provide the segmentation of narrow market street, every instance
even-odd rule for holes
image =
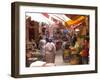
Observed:
[[[39,66],[37,67],[55,66],[73,65],[88,64],[89,62],[89,21],[89,16],[85,15],[81,15],[67,14],[60,14],[42,13],[31,13],[27,12],[26,15],[26,67],[32,67]]]

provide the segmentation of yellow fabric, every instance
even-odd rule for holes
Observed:
[[[70,54],[70,51],[68,50],[64,50],[64,57],[67,56],[71,55]]]
[[[68,26],[66,27],[77,24],[81,22],[85,19],[85,16],[80,16],[78,19],[74,20],[70,20],[65,22],[65,26]]]

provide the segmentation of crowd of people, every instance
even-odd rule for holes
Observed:
[[[26,49],[26,55],[27,53],[26,58],[27,66],[29,66],[32,62],[34,56],[35,56],[34,61],[39,60],[43,61],[47,63],[54,63],[55,65],[55,58],[57,54],[57,50],[62,50],[62,54],[61,52],[62,58],[64,63],[75,64],[88,64],[89,62],[89,36],[88,31],[86,35],[80,36],[80,35],[77,31],[73,30],[61,29],[58,28],[53,31],[53,35],[51,38],[49,35],[49,31],[43,30],[43,33],[41,34],[40,35],[38,43],[34,42],[36,41],[32,39],[28,46],[26,47],[29,47],[27,51]],[[38,52],[39,54],[37,57],[36,54],[32,54],[35,52],[35,53]],[[38,59],[35,58],[39,57],[38,58]]]

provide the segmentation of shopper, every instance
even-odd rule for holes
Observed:
[[[42,55],[44,61],[45,53],[45,49],[46,41],[42,36],[39,43],[40,54]]]
[[[37,45],[34,39],[32,39],[31,42],[33,46],[32,49],[33,50],[37,48]]]
[[[65,49],[63,51],[63,58],[64,62],[70,63],[68,62],[70,62],[71,52],[71,51],[68,44],[65,44]]]
[[[54,43],[53,43],[51,39],[49,39],[45,47],[45,59],[47,63],[54,63],[55,61],[56,48]]]
[[[83,48],[80,53],[80,54],[82,58],[82,64],[88,64],[89,60],[89,39],[87,37],[85,40],[84,38],[83,44]]]

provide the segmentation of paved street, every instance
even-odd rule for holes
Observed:
[[[56,66],[63,65],[61,66],[66,65],[68,64],[63,62],[63,56],[62,58],[63,53],[62,50],[58,50],[56,53],[55,62]]]

